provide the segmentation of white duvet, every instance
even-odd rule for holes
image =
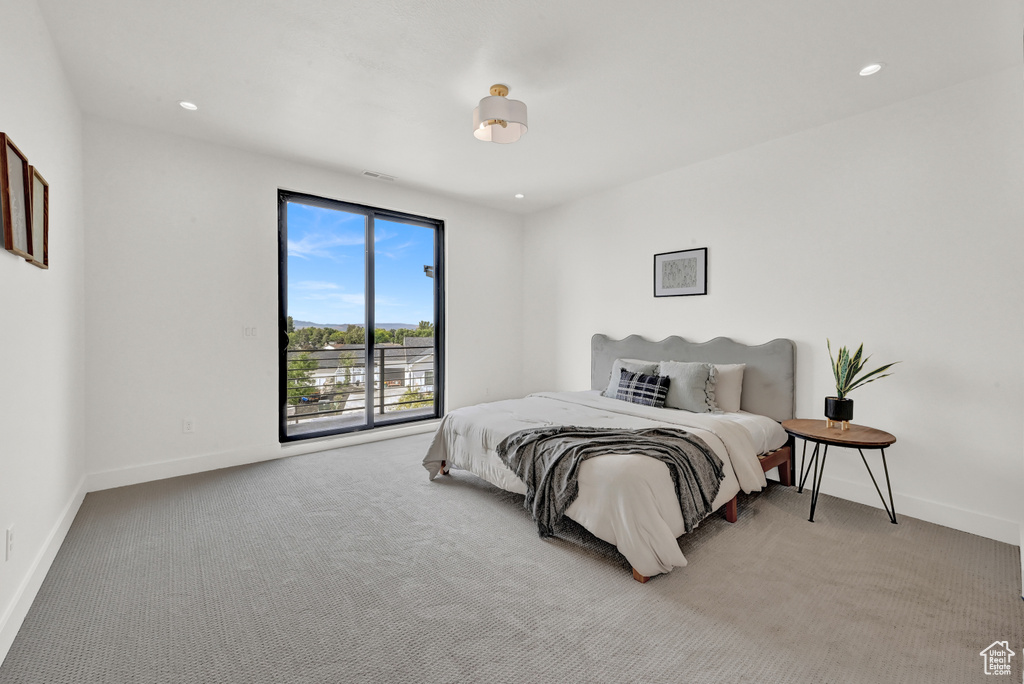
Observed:
[[[756,455],[784,446],[787,438],[780,425],[772,419],[747,413],[699,414],[679,410],[647,407],[604,397],[597,390],[585,392],[539,393],[520,399],[476,405],[455,410],[444,417],[423,462],[433,480],[443,467],[464,469],[507,491],[525,494],[526,486],[497,456],[495,449],[506,436],[521,429],[557,425],[635,429],[661,425],[683,427],[706,442],[724,462],[725,477],[712,507],[716,510],[740,492],[760,491],[767,483]],[[684,533],[684,523],[669,470],[661,461],[641,455],[625,453],[591,458],[580,466],[578,497],[565,513],[597,537],[615,545],[638,573],[649,577],[687,564],[676,539]]]

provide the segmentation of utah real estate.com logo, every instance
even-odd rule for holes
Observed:
[[[1008,641],[996,641],[979,653],[985,659],[984,672],[985,675],[1011,675],[1011,666],[1010,661],[1015,654],[1009,647]]]

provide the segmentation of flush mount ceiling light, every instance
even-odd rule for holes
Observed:
[[[527,132],[527,107],[522,101],[506,99],[510,88],[502,84],[495,84],[490,89],[490,96],[482,98],[473,114],[474,136],[479,140],[500,143],[513,143]]]
[[[862,76],[869,76],[877,73],[885,66],[884,63],[875,63],[864,66],[859,73]]]
[[[514,198],[518,199],[522,199],[525,197],[524,194],[520,193],[518,193],[514,195]]]
[[[179,101],[179,106],[189,111],[195,111],[199,108],[197,105],[191,102],[185,101]]]

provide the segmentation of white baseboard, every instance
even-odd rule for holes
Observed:
[[[30,566],[29,571],[19,586],[6,610],[0,617],[0,664],[4,661],[27,614],[72,524],[86,494],[86,477],[83,476],[46,539],[44,544]]]
[[[1016,546],[1022,542],[1022,531],[1019,523],[925,499],[906,496],[894,491],[894,501],[897,519],[905,515],[936,524],[988,538]],[[882,510],[882,503],[872,484],[825,476],[822,481],[821,491],[827,494],[877,508]],[[805,489],[809,488],[809,480],[805,485]]]
[[[440,421],[426,421],[352,433],[342,436],[308,440],[283,444],[274,444],[263,447],[252,447],[155,462],[91,473],[87,477],[87,491],[92,492],[214,470],[366,443],[435,431]]]
[[[1019,525],[1020,537],[1021,570],[1022,581],[1021,596],[1024,600],[1024,521]]]

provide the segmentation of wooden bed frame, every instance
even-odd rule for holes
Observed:
[[[758,457],[763,471],[767,472],[772,469],[778,467],[779,471],[780,483],[784,486],[791,486],[793,481],[792,474],[792,446],[791,442],[776,450]],[[737,495],[725,505],[725,512],[727,521],[734,524],[737,520]]]

